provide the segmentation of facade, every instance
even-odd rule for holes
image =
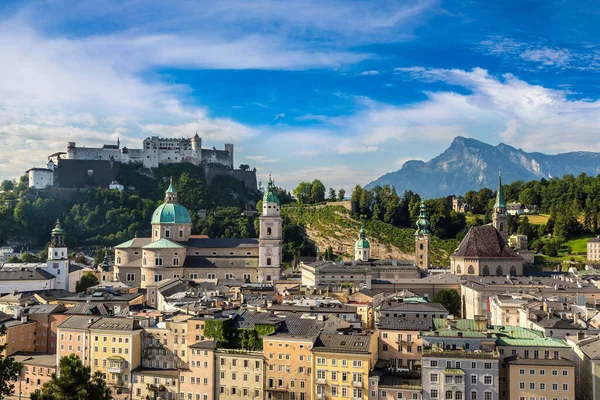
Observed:
[[[339,335],[321,334],[317,339],[313,348],[313,374],[314,380],[313,391],[313,398],[321,400],[327,399],[336,400],[351,398],[355,400],[367,400],[369,396],[369,374],[374,369],[377,358],[377,337],[371,334],[361,335]]]
[[[417,227],[415,234],[415,249],[416,259],[415,263],[419,269],[426,272],[430,266],[430,238],[431,234],[430,227],[430,222],[427,215],[424,201],[422,201],[420,208],[420,216],[416,223]]]
[[[464,199],[460,198],[458,198],[454,196],[453,198],[452,196],[452,209],[457,213],[465,214],[469,209],[470,209],[469,204],[465,203]]]
[[[402,319],[390,317],[384,317],[379,319],[378,328],[377,332],[379,337],[378,349],[379,359],[385,361],[387,368],[395,371],[414,370],[421,357],[423,346],[421,331],[432,329],[432,320],[427,318],[411,319]]]
[[[216,365],[215,369],[216,389],[216,398],[220,400],[235,400],[240,398],[264,399],[264,363],[262,351],[252,351],[228,349],[217,349],[215,352]]]
[[[462,399],[472,399],[495,400],[499,399],[499,374],[500,364],[497,352],[486,352],[472,353],[459,350],[454,351],[450,350],[439,351],[433,350],[424,352],[422,362],[422,370],[423,400]]]
[[[535,398],[538,399],[575,399],[575,365],[570,359],[523,359],[516,356],[511,356],[504,360],[507,367],[507,381],[508,393],[507,400],[518,400]]]
[[[184,398],[189,398],[191,393],[193,400],[199,399],[202,400],[213,400],[215,397],[215,358],[214,354],[215,346],[213,341],[203,341],[189,345],[187,368],[181,369],[181,374],[179,392],[184,395]]]
[[[587,246],[587,260],[591,262],[600,262],[600,236],[597,237],[589,240],[588,239]]]
[[[16,362],[22,363],[23,367],[18,380],[15,384],[14,396],[18,396],[18,398],[28,398],[36,390],[41,388],[44,384],[52,379],[52,375],[57,372],[56,358],[54,356],[41,353],[17,353],[12,356]]]
[[[576,376],[577,378],[575,383],[577,388],[575,398],[583,400],[596,400],[600,399],[600,337],[596,335],[591,337],[583,337],[579,338],[571,337],[567,339],[567,342],[572,349],[572,355],[571,359],[575,362],[576,368]]]
[[[27,315],[28,320],[36,322],[35,335],[35,352],[46,354],[55,354],[57,351],[57,328],[62,322],[69,318],[69,315],[63,313],[67,309],[61,305],[50,305],[37,305],[28,307],[22,311],[23,315]]]
[[[89,331],[89,327],[101,318],[94,316],[82,316],[74,315],[68,317],[65,321],[58,325],[57,332],[57,341],[56,364],[57,366],[61,358],[73,354],[79,357],[86,366],[90,366],[90,345],[91,343]]]
[[[107,384],[113,391],[117,398],[123,397],[129,398],[132,392],[132,371],[140,366],[142,350],[141,343],[141,328],[137,320],[124,318],[103,317],[89,326],[90,340],[90,360],[92,373],[99,372],[105,377]]]
[[[28,175],[28,187],[36,189],[43,189],[49,186],[54,186],[54,173],[53,169],[45,168],[32,168],[27,171]]]
[[[196,237],[191,235],[191,218],[189,213],[177,200],[177,193],[171,183],[165,194],[165,202],[156,209],[152,217],[152,237],[132,239],[115,247],[115,257],[114,276],[115,280],[145,289],[164,280],[181,278],[193,280],[243,279],[247,282],[270,282],[280,279],[281,269],[282,224],[279,207],[279,200],[275,193],[274,183],[270,181],[263,199],[263,210],[260,220],[261,229],[259,239],[211,239],[204,236]]]
[[[0,345],[8,344],[7,348],[0,354],[0,356],[5,357],[9,356],[18,352],[35,352],[35,331],[36,323],[28,320],[26,316],[23,316],[18,319],[11,318],[0,322],[0,326],[3,326],[6,330],[6,334],[0,337]]]

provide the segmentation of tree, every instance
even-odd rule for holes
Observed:
[[[312,184],[309,182],[300,182],[297,187],[293,190],[293,194],[299,204],[309,204],[311,199],[312,189]]]
[[[7,192],[13,190],[14,188],[14,182],[9,180],[4,180],[0,185],[0,190]]]
[[[89,288],[91,287],[99,284],[99,281],[97,277],[94,273],[90,272],[86,272],[76,284],[76,292],[81,292],[85,291]]]
[[[17,362],[11,357],[4,357],[0,355],[0,399],[2,399],[6,396],[12,395],[14,391],[15,383],[18,379],[22,368],[22,364]],[[6,328],[4,325],[0,327],[0,336],[6,336]],[[0,346],[0,354],[2,354],[8,347],[8,342]]]
[[[353,206],[357,213],[360,214],[360,199],[362,191],[362,187],[360,185],[356,185],[351,195],[351,200],[353,204]]]
[[[336,202],[336,193],[334,189],[332,188],[330,188],[329,191],[328,201],[334,202],[335,200]]]
[[[239,169],[245,171],[249,170],[250,168],[251,167],[247,164],[240,164]]]
[[[449,289],[447,290],[442,290],[436,293],[433,299],[433,303],[438,303],[444,306],[448,310],[450,314],[456,316],[460,315],[461,303],[460,295],[457,290],[453,289]]]
[[[113,399],[111,392],[107,387],[101,373],[98,371],[92,375],[90,367],[85,367],[78,356],[72,354],[60,359],[59,366],[60,376],[52,375],[52,379],[44,384],[41,389],[36,390],[31,396],[31,400],[108,400]]]
[[[343,201],[345,198],[345,193],[346,195],[345,189],[342,188],[338,190],[338,192],[337,197],[338,201]]]
[[[310,200],[310,202],[314,204],[315,203],[319,203],[324,201],[325,197],[326,189],[324,185],[320,180],[316,179],[311,183]]]

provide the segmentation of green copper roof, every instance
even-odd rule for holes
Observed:
[[[101,264],[99,265],[102,270],[106,272],[110,270],[110,265],[108,259],[108,250],[105,254],[105,256]]]
[[[161,205],[154,211],[151,222],[153,224],[191,224],[191,218],[189,213],[186,208],[181,205],[177,203],[165,203]]]
[[[143,249],[179,249],[184,248],[184,246],[164,238],[163,238],[159,240],[151,243],[143,247]]]
[[[130,248],[134,241],[134,239],[130,239],[132,240],[127,241],[116,246],[114,247],[118,249],[125,248]]]
[[[415,233],[415,235],[419,235],[421,234],[426,235],[430,235],[431,234],[430,227],[430,222],[428,218],[424,201],[421,201],[420,210],[420,216],[416,223],[417,229]]]
[[[273,181],[272,180],[270,175],[269,174],[269,179],[267,187],[267,191],[265,193],[263,197],[263,202],[266,203],[275,203],[280,206],[280,201],[278,197],[275,192],[275,186]]]
[[[370,248],[370,244],[369,243],[367,239],[366,241],[366,236],[364,228],[362,226],[359,232],[359,238],[356,242],[355,245],[355,249],[365,249]]]
[[[51,235],[64,235],[65,232],[64,231],[61,227],[60,222],[61,221],[57,220],[54,228],[51,233],[53,234]]]
[[[498,186],[495,204],[494,203],[494,208],[506,208],[506,204],[505,202],[502,183],[500,174],[499,173],[498,182]]]

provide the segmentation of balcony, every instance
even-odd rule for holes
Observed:
[[[363,400],[363,398],[361,397],[354,397],[353,395],[352,400]]]
[[[107,368],[107,372],[110,373],[119,374],[123,373],[123,368],[120,366],[111,366]]]
[[[326,384],[326,378],[316,378],[316,383],[319,384]]]
[[[266,391],[277,392],[285,392],[288,390],[287,385],[282,385],[278,386],[270,386],[265,389]]]
[[[357,381],[353,381],[352,384],[353,387],[358,388],[362,388],[363,386],[363,382]]]
[[[326,394],[324,393],[317,393],[316,396],[317,400],[325,400],[326,398]]]

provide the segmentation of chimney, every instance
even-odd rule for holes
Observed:
[[[21,317],[21,321],[22,323],[26,323],[28,320],[28,316],[26,314],[22,314]]]

